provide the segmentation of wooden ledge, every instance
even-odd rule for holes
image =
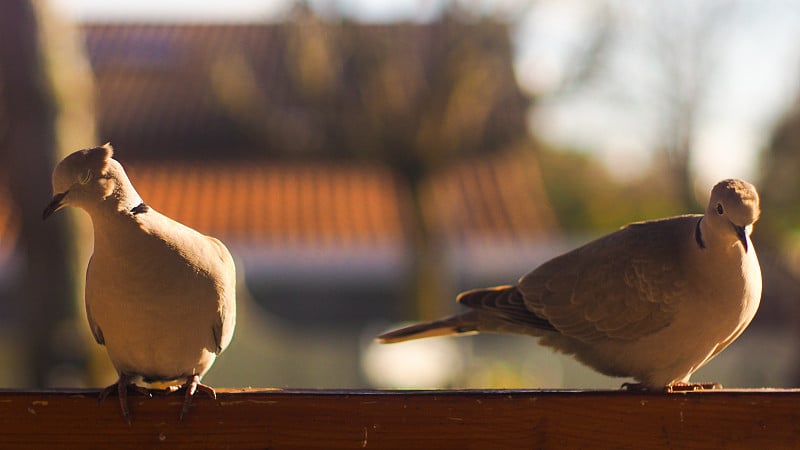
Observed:
[[[181,395],[145,397],[131,394],[132,425],[123,422],[116,397],[110,397],[100,406],[97,401],[98,390],[34,391],[0,390],[0,448],[165,448],[374,449],[434,448],[438,449],[565,448],[727,448],[798,448],[800,444],[800,390],[728,390],[665,394],[652,394],[615,391],[472,390],[443,391],[407,391],[220,389],[216,400],[200,396],[183,422],[177,421],[182,401]]]

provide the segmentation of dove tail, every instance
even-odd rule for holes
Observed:
[[[411,325],[384,333],[378,336],[377,339],[380,343],[394,343],[423,338],[461,334],[477,333],[478,329],[477,315],[473,312],[468,312],[463,314],[448,317],[443,319]]]
[[[511,333],[541,336],[543,332],[557,331],[553,325],[545,318],[528,309],[523,294],[517,286],[507,285],[484,289],[478,289],[461,293],[457,299],[458,303],[473,309],[464,313],[433,321],[415,324],[385,333],[376,338],[380,343],[393,343],[422,338],[451,335],[473,334],[478,332]]]

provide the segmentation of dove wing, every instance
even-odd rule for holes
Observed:
[[[633,340],[652,333],[670,324],[675,315],[677,303],[685,296],[687,289],[682,262],[686,239],[692,239],[693,224],[702,216],[683,216],[667,219],[631,224],[615,232],[547,262],[519,280],[519,284],[528,308],[548,321],[563,334],[585,342],[593,342],[606,339]]]
[[[94,319],[89,305],[89,301],[85,300],[85,309],[87,317],[91,332],[97,343],[101,345],[105,345],[105,339],[101,329]],[[87,285],[88,283],[88,276],[91,271],[91,267],[93,258],[90,258],[87,270]]]
[[[223,272],[219,275],[220,281],[220,286],[219,313],[212,328],[216,346],[216,353],[221,353],[228,345],[232,339],[234,331],[236,314],[235,291],[236,279],[234,262],[230,253],[223,243],[217,239],[212,237],[208,237],[218,253]]]

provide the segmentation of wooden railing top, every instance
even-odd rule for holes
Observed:
[[[183,422],[178,420],[183,397],[179,394],[146,397],[131,393],[132,424],[123,422],[115,396],[98,405],[98,390],[56,390],[36,391],[0,390],[0,448],[83,448],[282,449],[471,449],[533,448],[542,449],[589,448],[641,449],[646,448],[698,449],[703,448],[800,448],[800,390],[726,390],[669,394],[617,391],[525,390],[437,390],[433,391],[218,389],[217,400],[200,396]]]

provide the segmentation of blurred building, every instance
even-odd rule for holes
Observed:
[[[324,380],[301,378],[312,372],[295,361],[285,377],[296,383],[358,385],[358,366],[356,342],[368,323],[399,321],[455,308],[454,295],[458,290],[493,283],[508,283],[553,254],[551,243],[556,234],[555,218],[544,193],[534,145],[525,123],[530,100],[521,93],[514,77],[508,28],[491,20],[465,23],[447,17],[430,24],[367,25],[323,22],[304,14],[291,23],[242,25],[90,24],[81,26],[95,82],[97,126],[101,142],[110,141],[142,197],[156,209],[229,244],[255,301],[272,318],[305,329],[339,329],[340,343],[328,335],[302,347],[306,353],[316,344],[320,359],[333,352],[325,345],[339,345],[339,365],[349,366],[350,373]],[[13,268],[14,206],[0,188],[0,266]],[[283,361],[299,357],[288,351],[274,357]],[[270,383],[251,378],[245,384]]]
[[[98,139],[85,147],[111,141],[142,197],[155,208],[203,232],[220,237],[232,249],[248,289],[241,289],[240,314],[234,342],[208,376],[209,383],[230,386],[364,387],[360,356],[372,336],[391,321],[436,315],[455,308],[456,291],[498,283],[508,283],[559,251],[554,215],[543,189],[537,150],[525,124],[530,102],[515,83],[508,28],[489,19],[465,23],[446,16],[430,24],[371,25],[323,22],[301,12],[293,21],[277,24],[182,25],[166,24],[83,24],[85,48],[94,75]],[[416,370],[409,360],[428,366],[445,360],[451,382],[461,386],[618,386],[618,381],[606,379],[521,337],[487,337],[420,345],[423,351],[447,347],[424,358],[411,347],[396,347],[403,355],[394,362]],[[60,323],[48,336],[34,311],[44,311],[57,318],[64,312],[47,310],[56,301],[41,294],[35,309],[17,297],[13,282],[33,260],[20,235],[33,242],[54,228],[32,227],[47,199],[48,175],[25,176],[2,165],[0,169],[0,299],[0,318],[35,336],[44,350],[74,339],[76,323]],[[780,385],[796,363],[795,350],[774,343],[787,340],[749,331],[698,378],[715,379],[714,373],[739,374],[738,386]],[[778,133],[770,153],[778,163],[766,168],[772,179],[787,182],[761,186],[765,215],[756,230],[794,227],[793,193],[794,135],[799,115],[791,115]],[[753,328],[772,329],[776,319],[794,322],[798,319],[793,293],[797,291],[796,268],[786,267],[759,247],[765,281],[764,303]],[[0,89],[0,140],[25,127],[9,125],[24,116],[9,113],[14,86]],[[0,361],[13,369],[19,342],[31,337],[0,335]],[[33,196],[23,216],[12,192]],[[9,183],[11,178],[35,180],[36,190]],[[770,224],[777,211],[787,212],[782,224]],[[796,238],[773,244],[798,249]],[[107,359],[102,355],[87,362],[91,366]],[[42,254],[52,255],[52,247],[40,245]],[[40,274],[30,282],[45,286]],[[44,124],[29,129],[38,136]],[[59,352],[39,352],[50,359]],[[753,354],[764,360],[753,365]]]
[[[494,22],[467,24],[448,19],[428,25],[397,24],[383,25],[327,24],[309,16],[292,23],[265,25],[84,25],[88,54],[96,77],[100,136],[112,142],[143,197],[158,210],[228,242],[243,263],[254,295],[271,312],[299,321],[363,322],[366,318],[394,319],[414,313],[407,305],[415,294],[420,240],[434,249],[430,254],[443,283],[454,289],[489,279],[512,281],[535,262],[537,250],[555,231],[554,218],[545,196],[524,120],[529,103],[515,82],[507,28]],[[452,289],[440,302],[451,304]]]

